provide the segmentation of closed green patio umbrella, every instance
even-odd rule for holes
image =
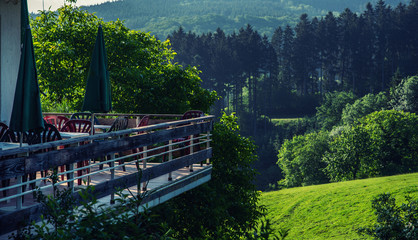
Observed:
[[[82,111],[89,111],[93,113],[97,113],[101,112],[104,113],[109,112],[112,108],[111,87],[109,78],[107,57],[105,47],[102,26],[99,27],[89,69],[87,80],[87,84],[86,91],[82,108]]]
[[[38,83],[32,38],[31,30],[28,21],[23,34],[20,62],[13,105],[13,107],[9,127],[12,131],[21,132],[25,132],[31,130],[37,130],[41,131],[44,127],[44,124],[40,100],[40,93]],[[22,22],[27,21],[27,2],[22,0]]]
[[[91,120],[91,134],[95,133],[94,132],[94,113],[98,113],[100,112],[105,113],[111,111],[112,107],[111,88],[109,77],[107,56],[105,46],[103,32],[102,27],[100,24],[98,31],[89,69],[87,80],[86,92],[84,98],[83,106],[82,107],[82,111],[89,111],[92,113]],[[90,183],[90,179],[88,179],[88,183]]]

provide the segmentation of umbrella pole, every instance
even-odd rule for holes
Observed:
[[[20,145],[18,146],[22,147],[23,143],[23,132],[21,132],[19,140]]]
[[[91,115],[91,134],[89,135],[94,135],[94,121],[95,123],[94,119],[95,115],[93,112]],[[91,180],[90,175],[89,175],[87,179],[87,186],[89,186]],[[91,171],[91,168],[89,167],[88,170],[87,169],[88,173],[88,175]],[[91,162],[91,159],[89,159],[88,162],[89,165],[90,167]]]

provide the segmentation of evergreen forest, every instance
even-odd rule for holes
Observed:
[[[278,151],[286,140],[298,135],[320,130],[329,131],[344,124],[341,113],[347,104],[354,104],[355,100],[371,103],[362,98],[372,98],[380,104],[370,104],[364,114],[352,118],[351,123],[368,113],[385,109],[393,109],[395,105],[387,103],[401,101],[395,90],[401,88],[402,79],[418,74],[418,32],[412,29],[418,29],[418,1],[414,0],[407,4],[400,4],[393,8],[382,0],[373,5],[369,2],[363,12],[359,13],[346,9],[338,15],[330,12],[323,17],[310,17],[303,13],[294,27],[288,25],[284,27],[278,26],[271,38],[261,34],[250,24],[229,35],[219,28],[214,32],[197,34],[180,27],[168,36],[173,48],[177,54],[175,60],[185,66],[189,65],[198,66],[201,71],[202,87],[216,91],[221,98],[212,109],[215,114],[222,111],[237,112],[244,136],[251,136],[256,142],[260,159],[256,167],[261,173],[258,180],[259,189],[264,189],[282,178],[283,164],[279,169],[276,164]],[[292,118],[297,120],[288,122],[279,121],[284,118]]]
[[[367,1],[359,0],[295,0],[291,1],[283,0],[121,0],[119,1],[113,1],[94,6],[84,7],[90,12],[94,12],[106,21],[123,20],[128,28],[149,32],[161,39],[165,39],[166,36],[181,26],[187,31],[191,31],[198,34],[215,31],[218,27],[222,29],[228,34],[238,30],[247,24],[251,24],[261,34],[271,37],[275,29],[279,26],[285,27],[287,24],[293,26],[297,23],[300,15],[306,12],[309,16],[318,17],[324,16],[330,11],[336,13],[342,12],[346,7],[357,13],[364,11],[366,8]],[[401,2],[406,4],[409,0],[387,0],[386,4],[394,7]],[[375,4],[377,0],[370,1]]]
[[[418,73],[418,33],[412,29],[418,29],[418,4],[417,0],[405,1],[330,1],[326,0],[316,1],[309,0],[289,1],[161,1],[123,0],[87,7],[88,11],[95,12],[106,20],[114,20],[116,15],[131,28],[144,30],[170,41],[171,47],[176,53],[174,61],[184,67],[197,66],[203,88],[216,92],[220,99],[212,108],[212,113],[219,115],[224,111],[237,114],[242,134],[253,139],[258,147],[259,161],[254,165],[260,173],[256,182],[259,189],[266,190],[285,177],[284,166],[277,164],[277,154],[285,142],[295,136],[320,131],[331,131],[335,128],[353,122],[367,113],[380,110],[393,109],[394,102],[403,102],[395,90],[400,91],[402,81]],[[364,108],[365,102],[374,101],[374,105],[362,110],[363,115],[351,116],[356,110],[346,110],[346,116],[341,115],[347,104],[353,104],[357,101]]]

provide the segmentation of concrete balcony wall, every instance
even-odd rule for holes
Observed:
[[[9,124],[12,108],[18,71],[20,58],[20,23],[21,25],[20,17],[21,1],[8,1],[0,0],[0,121]]]

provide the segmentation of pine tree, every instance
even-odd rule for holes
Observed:
[[[300,22],[296,25],[295,30],[296,36],[294,44],[294,51],[293,64],[295,71],[295,81],[297,86],[298,92],[302,95],[306,95],[308,88],[308,82],[310,81],[313,67],[314,54],[312,46],[312,43],[314,39],[313,29],[309,20],[307,14],[302,14],[300,18]]]

